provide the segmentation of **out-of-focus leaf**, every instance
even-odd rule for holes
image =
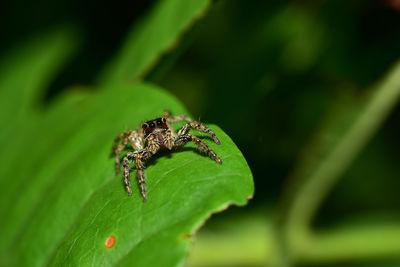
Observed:
[[[165,52],[176,44],[178,37],[204,13],[209,4],[209,0],[160,0],[154,7],[149,14],[133,27],[117,56],[106,69],[100,78],[100,82],[104,84],[127,80],[133,80],[141,76],[151,68],[161,56]]]
[[[23,121],[26,117],[32,115],[27,113],[31,112],[34,104],[38,105],[38,101],[43,96],[45,88],[51,81],[55,74],[66,61],[66,60],[76,48],[78,42],[76,33],[70,28],[57,28],[49,33],[36,36],[31,45],[13,49],[3,56],[0,65],[0,97],[1,101],[0,110],[0,123],[7,129],[16,121]],[[4,134],[4,127],[1,133]]]
[[[25,45],[14,48],[0,63],[0,119],[2,127],[0,134],[0,157],[1,161],[0,176],[0,187],[5,189],[0,196],[0,203],[6,203],[16,197],[13,196],[14,174],[17,169],[21,172],[27,171],[32,166],[40,167],[30,158],[38,159],[40,155],[44,156],[45,147],[33,150],[31,145],[41,139],[46,138],[49,143],[56,140],[54,135],[48,136],[44,128],[42,135],[37,135],[34,129],[43,127],[40,117],[41,113],[39,105],[44,100],[40,98],[45,94],[46,87],[53,77],[76,47],[78,41],[77,34],[70,28],[61,27],[49,32],[38,35]],[[0,217],[5,218],[10,207],[0,204]],[[0,247],[8,245],[1,241]],[[29,174],[24,172],[28,180]]]

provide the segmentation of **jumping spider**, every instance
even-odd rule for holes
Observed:
[[[148,121],[142,124],[138,130],[129,130],[122,133],[115,138],[111,154],[111,157],[115,155],[115,169],[117,176],[120,172],[120,155],[129,142],[132,146],[134,151],[128,153],[123,159],[123,179],[126,190],[129,196],[132,194],[129,178],[130,172],[129,161],[134,160],[136,165],[138,181],[142,196],[144,201],[146,201],[145,174],[145,168],[143,161],[149,159],[160,150],[167,149],[171,150],[173,147],[182,146],[191,141],[197,145],[199,149],[207,154],[218,163],[222,165],[222,160],[202,141],[196,136],[189,134],[190,129],[195,129],[201,132],[207,133],[211,136],[215,143],[220,144],[220,142],[212,130],[202,124],[182,115],[170,117],[170,111],[165,111],[162,117]],[[186,121],[187,123],[177,133],[169,124],[180,121]],[[122,140],[121,144],[118,143]]]

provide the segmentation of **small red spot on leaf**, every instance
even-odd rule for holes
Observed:
[[[111,237],[108,237],[105,243],[105,246],[108,248],[114,247],[112,246],[115,244],[116,238],[113,236],[109,236]]]

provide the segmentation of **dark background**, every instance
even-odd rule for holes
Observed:
[[[184,34],[177,49],[163,56],[159,65],[144,78],[163,87],[177,96],[197,119],[219,125],[236,143],[246,158],[254,175],[256,195],[246,208],[234,209],[230,212],[242,215],[260,211],[266,206],[276,206],[285,188],[286,181],[304,147],[311,141],[331,109],[351,97],[361,94],[383,76],[400,55],[400,13],[397,1],[215,1],[207,15],[189,31]],[[93,84],[99,71],[114,55],[133,23],[146,13],[155,1],[53,1],[47,0],[37,1],[17,0],[0,3],[0,50],[5,52],[29,36],[55,25],[66,23],[75,24],[84,35],[79,53],[53,82],[44,101],[49,101],[70,84]],[[326,227],[357,214],[398,216],[400,209],[398,165],[400,142],[398,137],[400,133],[399,123],[400,109],[396,108],[370,143],[363,151],[325,201],[315,220],[315,227]],[[229,213],[220,218],[229,218]]]

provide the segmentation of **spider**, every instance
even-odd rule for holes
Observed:
[[[147,199],[146,195],[145,180],[146,179],[144,161],[150,158],[160,150],[168,149],[170,150],[174,147],[182,146],[191,141],[193,141],[201,151],[205,152],[211,158],[221,165],[223,161],[199,138],[188,133],[191,129],[195,129],[201,132],[207,133],[211,136],[215,143],[220,144],[220,142],[213,131],[201,123],[194,121],[190,118],[183,115],[172,117],[169,111],[164,111],[162,117],[151,120],[144,123],[136,130],[129,130],[122,133],[115,138],[112,150],[110,157],[115,156],[115,171],[118,176],[120,172],[120,156],[125,147],[130,143],[134,151],[128,152],[123,159],[123,178],[125,189],[130,197],[132,194],[129,178],[130,174],[130,160],[134,161],[136,165],[138,181],[143,201]],[[170,124],[179,121],[186,121],[187,123],[176,133]],[[118,143],[122,140],[121,144]]]

